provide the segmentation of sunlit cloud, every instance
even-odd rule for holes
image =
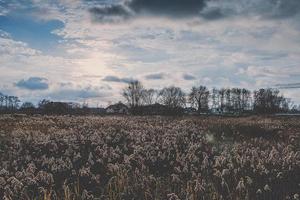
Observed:
[[[21,19],[26,19],[31,26],[42,28],[43,32],[40,38],[33,31],[20,38],[14,31],[15,21],[6,21],[10,28],[2,27],[0,33],[0,70],[6,72],[0,74],[0,91],[5,91],[29,100],[37,100],[48,96],[54,99],[68,99],[67,95],[72,96],[70,100],[82,102],[92,99],[104,102],[122,100],[120,93],[127,81],[140,79],[146,87],[159,88],[170,85],[177,85],[188,91],[194,84],[205,84],[211,87],[248,86],[251,90],[260,87],[269,87],[283,83],[297,83],[300,75],[300,45],[299,2],[295,0],[279,1],[264,0],[244,1],[212,1],[208,0],[198,1],[193,0],[185,1],[166,1],[131,0],[126,3],[122,0],[106,1],[92,1],[74,0],[46,1],[33,0],[25,1],[17,1],[13,4],[8,1],[0,4],[0,15],[2,20]],[[47,90],[35,90],[34,96],[31,90],[18,87],[16,83],[22,80],[26,81],[29,77],[41,77],[47,79],[49,86]],[[104,85],[110,85],[110,101],[105,96],[106,92],[98,88]],[[77,83],[70,88],[63,88],[58,84],[64,82]],[[287,90],[293,90],[297,88],[290,88],[282,91],[288,95],[292,94]],[[23,31],[27,29],[21,25],[17,29]],[[99,94],[94,90],[99,89]],[[65,94],[67,98],[61,98]]]

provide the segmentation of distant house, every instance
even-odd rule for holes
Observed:
[[[218,115],[221,114],[221,109],[219,108],[211,108],[211,110],[210,110],[212,114]]]
[[[196,109],[192,107],[186,107],[188,108],[184,108],[184,113],[190,115],[196,115],[197,113],[197,109]]]
[[[129,110],[129,108],[124,104],[120,102],[119,103],[111,105],[106,108],[106,113],[111,114],[128,114]]]

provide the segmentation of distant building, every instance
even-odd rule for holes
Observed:
[[[220,108],[212,108],[210,111],[212,114],[219,115],[222,113]]]
[[[188,108],[184,108],[184,113],[190,115],[196,115],[197,113],[197,109],[196,109],[192,107],[186,107]]]
[[[129,108],[124,104],[120,102],[119,103],[111,105],[106,108],[106,113],[111,114],[128,114],[129,110]]]

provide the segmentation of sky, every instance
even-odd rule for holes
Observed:
[[[140,80],[145,87],[159,89],[165,86],[179,86],[187,93],[193,85],[205,85],[209,87],[243,87],[253,90],[266,87],[279,88],[285,96],[291,98],[295,103],[300,104],[300,0],[294,0],[0,0],[0,93],[19,96],[22,101],[31,101],[35,103],[44,98],[59,101],[71,101],[93,105],[102,106],[122,100],[121,91],[130,80]]]

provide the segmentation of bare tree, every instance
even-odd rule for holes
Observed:
[[[226,112],[228,112],[232,111],[232,106],[233,108],[232,103],[232,90],[230,88],[226,88],[228,89],[225,89],[225,98],[226,102],[225,104]]]
[[[38,108],[42,110],[45,109],[46,105],[47,105],[51,102],[48,100],[45,99],[41,100],[38,104]]]
[[[122,94],[123,96],[126,100],[131,108],[134,108],[140,106],[142,102],[143,92],[144,91],[143,86],[140,81],[133,81],[129,83],[127,87],[123,89],[123,93]]]
[[[195,106],[197,109],[198,113],[203,112],[207,112],[209,107],[208,108],[209,96],[209,90],[205,87],[207,86],[200,86],[198,87],[193,87],[190,94],[189,95],[189,100],[192,106]]]
[[[215,112],[216,111],[219,109],[219,102],[220,104],[219,97],[219,90],[215,88],[214,89],[213,87],[211,96],[212,102],[212,108]]]
[[[144,105],[149,105],[154,104],[157,98],[157,91],[153,89],[144,89],[142,93],[142,100]]]
[[[293,105],[293,103],[290,98],[284,98],[282,95],[282,100],[280,106],[281,111],[284,112],[288,112]]]
[[[19,103],[21,102],[18,97],[14,96],[13,95],[12,102],[12,109],[14,110],[19,108]]]
[[[251,101],[251,91],[248,90],[244,88],[242,90],[241,104],[242,108],[243,111],[248,110],[250,109]]]
[[[225,95],[226,89],[222,88],[219,90],[219,97],[220,101],[219,99],[220,105],[220,110],[223,114],[224,111],[225,105]]]
[[[260,90],[254,92],[254,111],[258,113],[274,113],[284,111],[287,109],[289,103],[286,102],[288,102],[284,96],[280,95],[279,94],[279,90],[275,89],[268,88],[266,89],[258,89]]]
[[[1,92],[0,94],[0,110],[3,109],[4,105],[3,107],[4,102],[4,98],[5,98],[3,94]]]
[[[21,111],[27,114],[31,114],[34,113],[35,107],[33,104],[34,103],[29,102],[25,102],[21,105],[20,109]]]
[[[241,98],[242,90],[239,88],[232,88],[231,91],[231,102],[232,110],[235,112],[241,112]]]
[[[10,111],[16,111],[14,110],[18,109],[20,101],[18,97],[14,96],[11,96],[5,95],[1,93],[0,94],[0,110],[7,112]]]
[[[167,106],[171,108],[179,108],[185,106],[186,101],[184,92],[178,87],[170,86],[172,87],[167,87],[162,89],[159,94],[160,96],[160,101],[162,104]]]
[[[9,104],[9,98],[6,94],[4,97],[4,99],[5,105],[4,103],[6,110],[8,108]]]
[[[32,104],[34,103],[29,102],[25,102],[21,105],[21,109],[35,108],[36,107]]]

